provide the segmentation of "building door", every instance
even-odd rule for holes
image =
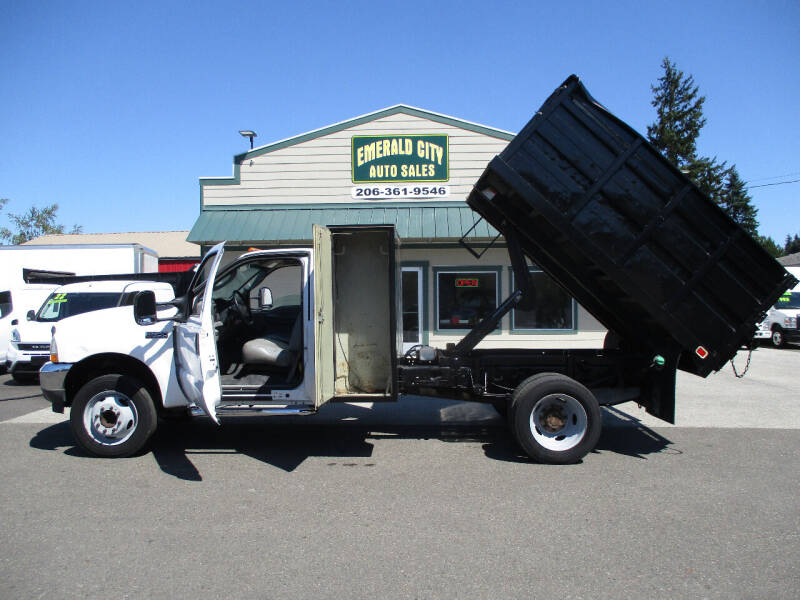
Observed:
[[[423,287],[422,283],[423,269],[417,266],[403,266],[402,271],[402,333],[403,353],[415,345],[422,344]]]

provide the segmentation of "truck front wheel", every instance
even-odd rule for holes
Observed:
[[[771,340],[772,344],[775,348],[781,348],[785,346],[785,339],[783,333],[783,329],[779,325],[775,325],[772,330],[771,336]]]
[[[132,455],[144,447],[156,428],[157,418],[155,407],[149,391],[136,379],[128,375],[110,374],[92,379],[79,390],[73,401],[70,414],[70,425],[77,442],[82,448],[92,454],[103,457],[123,457]]]
[[[579,461],[596,446],[602,427],[602,419],[599,406],[593,394],[579,382],[560,374],[548,373],[533,376],[522,382],[513,393],[510,418],[511,427],[518,443],[531,458],[539,462],[553,464],[569,464]]]

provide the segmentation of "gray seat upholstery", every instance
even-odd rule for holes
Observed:
[[[260,365],[278,368],[290,368],[296,364],[302,344],[302,324],[301,313],[296,319],[288,342],[276,336],[267,336],[250,340],[242,346],[243,363],[250,365]]]
[[[291,363],[292,353],[288,348],[288,344],[277,339],[261,338],[257,338],[246,342],[243,346],[242,351],[244,363],[256,365],[264,365],[278,367],[288,367]]]

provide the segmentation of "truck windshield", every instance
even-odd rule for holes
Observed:
[[[779,299],[775,306],[776,309],[800,309],[800,292],[785,292]]]
[[[0,294],[0,318],[4,318],[10,313],[12,309],[11,291],[2,291]]]
[[[78,293],[52,293],[40,308],[35,321],[44,322],[58,321],[65,318],[88,312],[117,306],[121,294],[117,292],[105,293],[93,293],[82,292]]]

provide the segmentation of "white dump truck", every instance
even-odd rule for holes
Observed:
[[[144,446],[156,428],[159,415],[202,414],[221,425],[229,414],[313,415],[328,401],[394,401],[402,394],[490,403],[507,416],[515,440],[533,460],[560,464],[578,461],[594,448],[602,431],[600,406],[635,400],[657,417],[674,422],[676,369],[703,376],[721,368],[752,339],[757,322],[796,280],[638,134],[594,101],[574,75],[558,88],[522,132],[488,165],[466,202],[504,236],[518,288],[457,343],[440,348],[419,345],[404,352],[399,338],[400,276],[396,255],[399,244],[393,225],[314,225],[311,248],[250,251],[220,269],[224,243],[207,252],[185,293],[170,303],[157,303],[152,291],[139,292],[132,304],[72,317],[54,326],[49,361],[40,370],[41,389],[58,413],[71,406],[70,422],[77,444],[92,454],[109,457],[130,455]],[[514,306],[530,310],[536,300],[527,260],[533,260],[610,330],[605,349],[480,349],[478,344]]]

